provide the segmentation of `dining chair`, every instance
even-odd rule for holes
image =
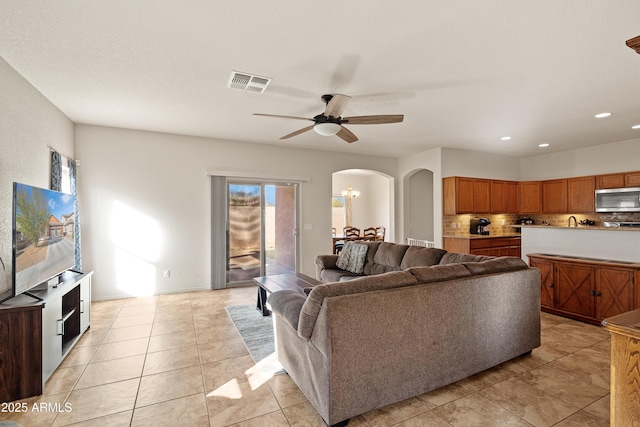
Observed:
[[[376,229],[376,233],[375,240],[378,241],[384,241],[385,237],[385,230],[386,230],[384,226],[378,226]]]
[[[343,228],[345,238],[349,240],[357,240],[360,236],[360,228],[348,226]]]
[[[339,240],[334,243],[334,254],[339,254],[343,248],[346,240],[356,240],[360,238],[360,230],[355,227],[347,226],[343,228],[343,232],[344,240]]]
[[[368,227],[363,230],[363,238],[366,240],[376,240],[377,234],[377,229],[374,227]]]

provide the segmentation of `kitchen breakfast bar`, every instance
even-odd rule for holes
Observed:
[[[585,257],[626,262],[635,262],[640,263],[640,227],[608,227],[586,226],[573,227],[534,225],[521,225],[521,233],[522,259],[528,263],[527,253],[539,253],[580,257]]]

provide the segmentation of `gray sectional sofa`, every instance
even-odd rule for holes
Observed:
[[[538,269],[530,268],[518,257],[493,258],[451,253],[438,249],[411,247],[389,243],[375,243],[367,251],[366,274],[341,274],[335,263],[338,256],[318,256],[318,278],[323,280],[338,279],[303,291],[282,291],[271,294],[268,299],[274,314],[278,359],[328,425],[345,424],[351,417],[436,389],[530,352],[540,345],[540,275]],[[418,266],[412,264],[419,259],[432,264]],[[340,277],[352,279],[340,282]]]

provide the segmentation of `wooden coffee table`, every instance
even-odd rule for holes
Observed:
[[[323,283],[301,273],[293,273],[291,274],[284,274],[268,276],[264,276],[253,278],[253,281],[257,283],[258,287],[257,306],[257,310],[261,312],[263,316],[268,316],[272,312],[266,308],[267,293],[271,293],[283,290],[295,290],[303,293],[304,288],[316,286]]]

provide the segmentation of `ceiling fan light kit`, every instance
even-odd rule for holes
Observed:
[[[326,122],[324,123],[318,123],[313,126],[313,129],[319,134],[323,136],[331,136],[336,134],[341,130],[341,125],[337,123]]]
[[[336,135],[340,138],[349,143],[359,140],[352,132],[343,126],[343,124],[366,125],[377,124],[398,123],[403,121],[404,115],[377,115],[348,117],[342,118],[342,115],[351,97],[346,95],[338,94],[325,94],[321,98],[326,105],[324,113],[319,114],[312,118],[306,118],[300,117],[258,113],[253,115],[281,118],[312,121],[315,124],[298,130],[282,137],[279,139],[287,139],[314,129],[319,135],[326,136]]]

